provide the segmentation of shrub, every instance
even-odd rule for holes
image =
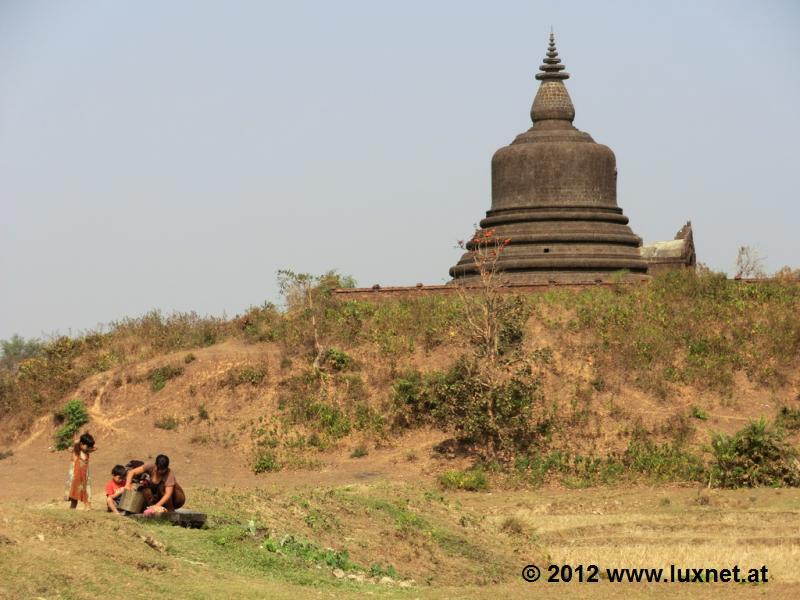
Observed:
[[[0,460],[2,460],[10,457],[14,455],[14,454],[13,450],[8,450],[4,451],[0,451]]]
[[[800,409],[794,409],[784,406],[779,411],[776,420],[776,425],[789,430],[795,430],[800,429]]]
[[[485,472],[481,469],[473,469],[465,471],[451,470],[440,475],[438,479],[440,484],[444,489],[451,490],[482,491],[487,490],[489,486],[488,479]]]
[[[492,381],[484,377],[477,366],[462,359],[443,377],[435,381],[431,387],[433,397],[433,415],[437,424],[444,429],[453,431],[460,442],[474,445],[480,452],[490,455],[514,454],[520,451],[526,451],[549,433],[549,421],[542,413],[542,396],[538,380],[526,369],[521,370],[505,381]]]
[[[322,358],[322,364],[330,367],[331,370],[339,372],[351,369],[356,365],[354,359],[344,352],[334,348],[330,348],[324,352]]]
[[[769,427],[765,419],[747,424],[748,425],[731,436],[720,433],[715,434],[712,440],[713,465],[712,476],[721,487],[731,488],[765,486],[800,485],[800,474],[797,464],[797,451],[785,441],[783,431],[779,428]]]
[[[363,445],[359,445],[354,449],[350,455],[351,458],[360,458],[368,455],[368,449]]]
[[[164,388],[168,381],[179,376],[184,372],[182,367],[166,365],[151,370],[147,373],[146,377],[150,382],[152,392],[157,392]]]
[[[701,420],[707,420],[709,417],[708,413],[704,410],[696,406],[692,406],[692,417]]]
[[[249,365],[230,368],[220,382],[220,387],[228,387],[233,389],[241,385],[248,384],[255,387],[262,383],[267,375],[267,366],[265,362],[258,365]]]
[[[89,422],[89,417],[83,402],[78,399],[72,399],[66,403],[64,407],[60,412],[56,414],[56,418],[62,423],[61,427],[55,432],[55,447],[59,450],[64,450],[68,448],[72,445],[74,437],[82,426]]]
[[[178,420],[174,417],[164,417],[154,420],[154,426],[161,429],[168,430],[173,430],[177,429],[178,425]]]
[[[263,451],[256,456],[253,466],[253,472],[257,474],[267,472],[272,472],[279,471],[281,467],[274,453],[270,451]]]
[[[195,361],[196,359],[196,355],[192,353],[188,353],[184,358],[184,362],[185,364],[189,364]]]
[[[314,402],[308,408],[307,413],[307,420],[318,424],[322,431],[334,439],[338,439],[347,436],[351,430],[351,423],[347,415],[337,406],[321,402]]]
[[[208,420],[209,418],[209,414],[205,406],[204,405],[200,405],[198,409],[198,417],[203,420]]]
[[[394,424],[401,427],[410,427],[420,425],[430,419],[432,407],[431,401],[425,380],[420,372],[415,370],[409,370],[393,382],[392,393],[394,408]]]
[[[411,426],[428,423],[455,434],[459,442],[473,446],[478,452],[496,458],[524,452],[548,436],[551,428],[551,419],[544,415],[543,402],[539,379],[533,376],[529,368],[524,367],[506,379],[488,376],[477,361],[462,358],[446,373],[431,373],[424,376],[416,372],[409,372],[395,382],[393,390],[396,425]]]

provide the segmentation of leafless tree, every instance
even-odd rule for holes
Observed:
[[[736,263],[737,269],[735,279],[750,278],[762,278],[766,276],[764,268],[764,263],[765,259],[761,255],[758,249],[748,246],[743,246],[739,248]]]

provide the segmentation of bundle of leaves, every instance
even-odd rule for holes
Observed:
[[[74,438],[81,426],[88,422],[89,417],[85,407],[82,401],[78,399],[73,399],[68,401],[62,410],[55,415],[57,421],[62,423],[61,427],[55,432],[55,447],[59,450],[65,450],[71,446]]]
[[[769,427],[765,419],[750,423],[731,437],[718,432],[712,439],[712,450],[714,458],[712,469],[712,477],[722,487],[732,488],[764,486],[800,486],[800,464],[797,459],[798,451],[785,441],[785,435],[781,428]]]

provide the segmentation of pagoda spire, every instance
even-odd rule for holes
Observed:
[[[540,81],[555,80],[565,80],[570,77],[569,73],[564,71],[565,65],[561,64],[556,47],[554,34],[551,28],[547,53],[540,68],[541,72],[536,74],[535,78]]]
[[[538,73],[534,77],[541,82],[540,86],[533,103],[531,111],[531,118],[534,124],[543,121],[567,121],[571,123],[575,116],[575,110],[564,82],[571,75],[564,71],[565,67],[558,56],[554,35],[551,29],[549,39],[548,50]]]

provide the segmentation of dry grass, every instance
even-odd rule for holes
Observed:
[[[714,493],[706,506],[697,503],[697,490],[682,488],[598,489],[580,492],[549,489],[537,493],[442,494],[420,486],[383,483],[329,488],[264,489],[249,491],[195,490],[193,499],[209,508],[211,528],[199,531],[135,522],[102,513],[5,504],[0,511],[0,598],[91,598],[117,591],[130,598],[152,597],[154,591],[182,598],[240,597],[245,598],[387,597],[392,598],[508,598],[561,597],[791,598],[800,591],[800,553],[796,532],[800,524],[800,492],[783,490],[729,491]],[[518,574],[525,564],[597,564],[602,567],[731,567],[769,567],[770,583],[758,586],[726,584],[586,584],[524,584]],[[281,556],[259,548],[265,539],[278,539],[290,532],[320,547],[348,551],[351,562],[367,568],[373,563],[394,564],[401,579],[415,578],[412,588],[335,579],[331,568],[297,556]]]

